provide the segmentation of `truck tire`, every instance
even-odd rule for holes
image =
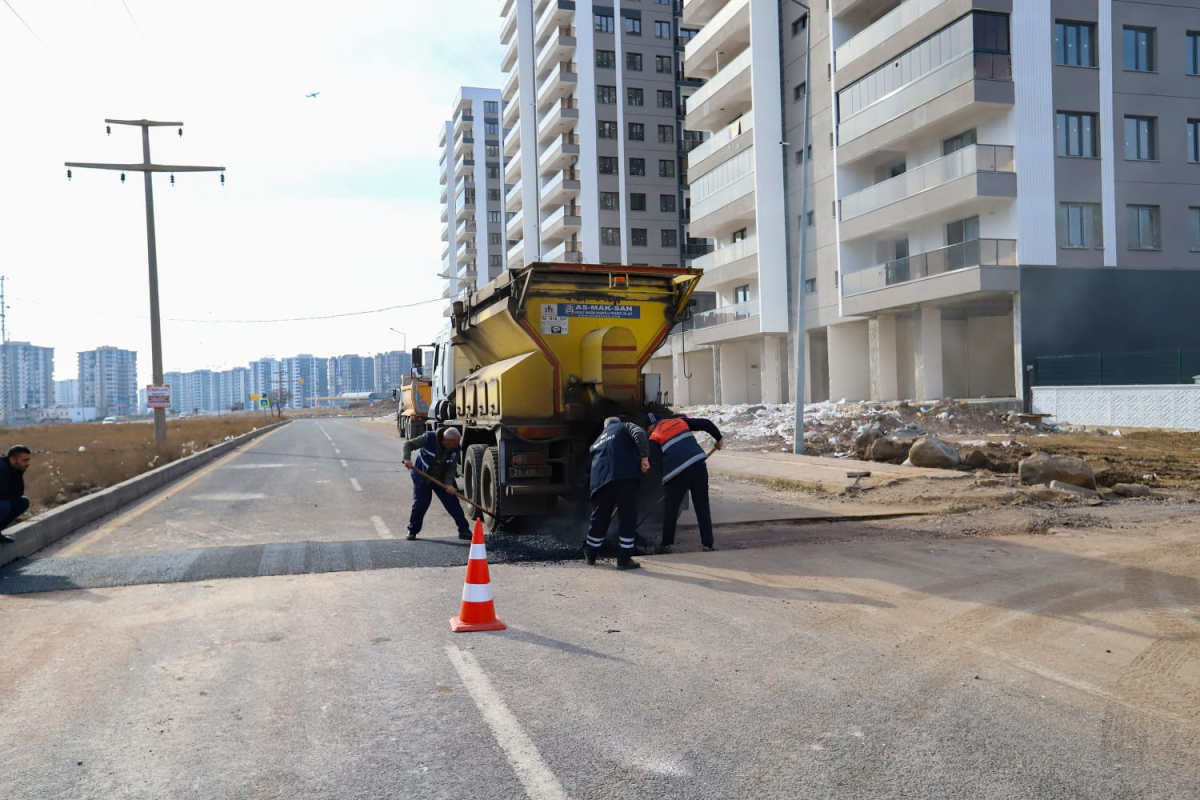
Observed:
[[[415,418],[409,418],[407,438],[415,438],[426,432],[426,428],[424,422]]]
[[[463,459],[464,468],[463,468],[465,487],[467,499],[475,503],[479,503],[479,481],[484,459],[488,449],[486,445],[476,444],[467,447]],[[472,519],[480,517],[480,513],[473,508],[468,508],[468,517]]]
[[[488,531],[494,531],[500,526],[495,514],[497,510],[500,490],[498,447],[488,447],[484,455],[479,475],[478,503],[489,512],[483,516],[485,525]]]
[[[402,438],[406,438],[406,430],[405,419],[399,411],[396,418],[398,435]]]

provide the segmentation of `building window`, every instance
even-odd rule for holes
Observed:
[[[817,289],[817,282],[816,278],[809,278],[804,281],[805,294],[815,294]]]
[[[976,129],[971,129],[943,141],[942,148],[942,154],[945,156],[969,146],[977,144]]]
[[[1200,163],[1200,120],[1190,118],[1187,122],[1187,145],[1188,161],[1191,163]]]
[[[626,34],[633,36],[641,36],[641,19],[636,17],[624,17],[624,30]]]
[[[599,69],[615,69],[616,65],[616,55],[615,51],[607,50],[596,50],[596,67]]]
[[[806,83],[800,83],[793,88],[793,96],[794,102],[802,101],[806,96]]]
[[[597,32],[610,34],[615,32],[614,19],[611,13],[607,14],[600,14],[598,13],[594,15],[594,25]]]
[[[616,105],[616,86],[597,85],[597,103],[601,104],[612,105]]]
[[[485,158],[500,158],[500,150],[499,145],[485,145]]]
[[[601,244],[607,246],[620,246],[620,229],[611,227],[601,227]]]
[[[655,68],[657,73],[664,74],[671,74],[673,71],[673,60],[672,56],[657,55],[655,58]]]
[[[670,178],[675,177],[675,164],[674,160],[659,160],[659,177]]]
[[[808,14],[803,14],[791,23],[791,33],[793,38],[806,30],[808,25]]]
[[[1160,206],[1142,205],[1128,205],[1127,210],[1128,238],[1128,250],[1157,250],[1161,249],[1160,226]]]
[[[657,95],[657,106],[660,108],[672,108],[674,104],[674,92],[670,90],[658,90]]]
[[[484,101],[484,114],[499,114],[499,105],[498,101]]]
[[[808,211],[806,214],[806,223],[808,227],[813,227],[815,223],[815,215],[813,211]]]
[[[498,255],[490,255],[489,258],[489,268],[501,268],[503,265],[502,260],[502,256]]]
[[[804,158],[804,153],[802,149],[796,151],[795,156],[795,162],[797,166],[803,164]]]
[[[488,201],[491,202],[499,201],[501,198],[501,193],[499,189],[488,189],[487,194]]]
[[[1190,31],[1186,35],[1187,56],[1187,74],[1192,75],[1200,75],[1200,32]]]
[[[497,166],[490,166],[486,168],[486,179],[494,179],[498,180],[500,177],[500,168]]]
[[[1103,247],[1100,205],[1091,203],[1073,203],[1065,202],[1059,204],[1057,225],[1058,233],[1058,243],[1060,247],[1080,249]]]
[[[627,105],[632,106],[644,106],[644,90],[641,88],[627,88]]]
[[[1099,128],[1096,115],[1088,113],[1058,112],[1056,116],[1056,129],[1057,155],[1067,157],[1079,157],[1092,158],[1097,156],[1097,132]]]
[[[738,286],[734,290],[734,303],[737,304],[748,302],[750,298],[750,284]]]
[[[692,29],[680,28],[678,36],[678,44],[680,48],[684,47],[699,33],[699,29]]]
[[[628,139],[632,141],[644,141],[644,123],[628,123]]]
[[[598,121],[598,135],[600,139],[618,139],[618,127],[616,122],[610,121]]]
[[[492,136],[499,136],[499,124],[496,122],[485,122],[485,135]]]
[[[639,72],[643,70],[643,58],[641,53],[627,52],[626,55],[626,69],[630,71],[637,71]]]
[[[600,209],[604,210],[619,210],[619,193],[615,192],[599,192]]]
[[[1157,159],[1156,138],[1156,119],[1151,117],[1125,116],[1125,158],[1129,160],[1153,160]]]
[[[610,175],[614,175],[618,174],[617,165],[617,158],[609,156],[600,156],[598,159],[598,170],[599,174]]]
[[[1096,52],[1093,44],[1095,40],[1095,26],[1089,23],[1057,21],[1055,27],[1056,64],[1064,66],[1089,67],[1096,67]]]
[[[629,176],[645,176],[646,174],[645,158],[631,157],[629,161]]]
[[[678,231],[674,229],[661,229],[660,233],[661,237],[661,246],[665,248],[674,248],[678,246]]]
[[[658,143],[674,143],[675,131],[674,126],[668,125],[658,125]]]
[[[630,193],[630,211],[646,211],[646,195],[643,193]]]
[[[1123,65],[1125,70],[1151,72],[1155,70],[1156,55],[1155,50],[1155,29],[1126,26],[1123,30]]]
[[[487,217],[488,223],[493,224],[499,224],[501,221],[501,211],[487,211]]]
[[[662,194],[660,197],[660,212],[667,213],[673,213],[676,211],[677,203],[677,196],[670,194]]]
[[[646,247],[648,243],[647,229],[637,228],[630,228],[630,245],[633,247]]]
[[[672,27],[670,21],[655,21],[655,37],[661,39],[672,39]]]
[[[1190,207],[1189,213],[1190,249],[1193,251],[1200,251],[1200,207]]]
[[[497,232],[493,232],[488,234],[489,245],[495,246],[501,244],[501,234]]]

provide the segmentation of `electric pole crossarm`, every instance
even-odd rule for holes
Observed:
[[[174,127],[182,127],[184,123],[168,121],[134,120],[104,119],[105,123],[110,124],[118,124],[142,127],[155,127],[159,126]]]
[[[64,166],[71,167],[101,169],[119,171],[140,172],[177,172],[181,173],[185,172],[226,171],[224,166],[167,165],[159,165],[155,164],[147,165],[141,163],[127,164],[117,164],[74,162],[64,162]]]

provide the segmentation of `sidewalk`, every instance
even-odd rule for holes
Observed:
[[[873,488],[892,481],[916,478],[971,481],[974,477],[969,473],[947,470],[927,469],[874,462],[777,453],[732,452],[723,450],[710,457],[708,465],[711,474],[766,482],[779,481],[835,493],[840,492],[855,481],[846,475],[850,472],[871,472],[870,477],[862,479],[859,484],[861,488]]]

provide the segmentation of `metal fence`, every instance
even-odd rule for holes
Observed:
[[[1200,349],[1180,349],[1171,350],[1036,357],[1034,361],[1032,384],[1039,386],[1125,385],[1146,385],[1189,384],[1194,382],[1193,376],[1200,375]]]

